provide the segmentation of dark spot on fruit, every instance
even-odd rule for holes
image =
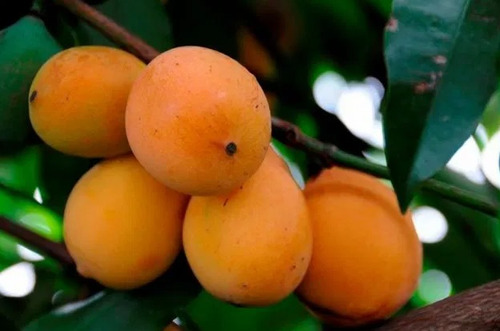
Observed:
[[[177,62],[174,64],[177,66],[179,66],[179,63]]]
[[[223,204],[223,207],[225,207],[229,199],[230,198],[226,198]]]
[[[295,270],[296,269],[296,265],[295,264],[291,266],[290,270]]]
[[[237,149],[237,145],[233,142],[231,142],[226,145],[225,150],[227,155],[232,156],[236,153]]]
[[[37,95],[37,91],[35,89],[31,94],[29,98],[29,101],[32,102],[34,101]]]
[[[242,286],[241,287],[245,289],[249,288],[248,287],[248,285],[244,283],[240,285]]]

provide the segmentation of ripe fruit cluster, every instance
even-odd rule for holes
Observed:
[[[67,49],[50,58],[40,69],[32,83],[29,96],[30,117],[33,128],[45,143],[66,154],[102,159],[76,183],[67,201],[64,217],[65,241],[81,275],[90,277],[111,288],[130,289],[147,284],[165,272],[183,248],[194,274],[204,288],[218,298],[238,305],[257,306],[273,304],[295,292],[313,313],[325,321],[338,325],[359,325],[388,317],[405,303],[414,290],[421,267],[421,248],[408,215],[401,215],[392,191],[374,178],[354,171],[335,168],[324,171],[301,190],[294,181],[285,162],[270,146],[271,122],[269,107],[264,93],[253,75],[236,61],[214,50],[192,46],[178,47],[163,53],[147,65],[124,51],[108,47],[87,46]]]

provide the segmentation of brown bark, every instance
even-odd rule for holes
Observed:
[[[406,330],[431,331],[457,330],[464,331],[479,331],[500,330],[500,279],[492,282],[473,288],[430,305],[410,312],[404,315],[374,329],[378,331]]]

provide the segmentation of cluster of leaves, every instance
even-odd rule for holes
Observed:
[[[349,80],[360,80],[367,76],[375,76],[385,83],[387,91],[382,108],[386,143],[385,153],[393,185],[404,210],[410,203],[437,206],[451,221],[448,236],[441,243],[425,246],[425,268],[439,267],[450,276],[456,292],[500,277],[500,227],[497,219],[431,195],[415,195],[422,181],[433,176],[470,191],[496,200],[497,190],[488,184],[476,185],[449,171],[441,171],[452,155],[474,131],[497,84],[496,60],[500,43],[500,3],[495,0],[439,0],[432,3],[425,1],[381,0],[336,1],[238,0],[233,1],[215,0],[108,0],[91,2],[93,6],[160,51],[179,45],[195,44],[217,49],[235,58],[240,58],[239,33],[243,27],[256,36],[269,53],[277,74],[259,78],[265,90],[278,98],[273,114],[298,124],[305,132],[354,155],[362,156],[371,146],[351,133],[338,118],[321,110],[311,96],[311,83],[325,67],[336,71]],[[0,95],[0,214],[26,226],[51,240],[62,241],[61,216],[67,196],[74,183],[95,161],[62,155],[46,147],[39,141],[29,125],[27,96],[32,77],[45,60],[63,48],[79,45],[116,45],[83,21],[49,0],[19,1],[15,11],[0,9],[0,25]],[[0,298],[0,318],[16,328],[31,330],[66,330],[70,328],[84,330],[160,330],[177,317],[189,328],[235,330],[271,329],[276,330],[316,330],[321,326],[293,296],[276,305],[265,308],[240,308],[218,301],[201,289],[181,256],[169,273],[142,289],[126,292],[102,290],[91,283],[83,282],[48,258],[36,263],[37,285],[31,294],[22,299]],[[306,179],[319,170],[317,160],[274,142]],[[0,265],[2,269],[22,260],[16,249],[19,242],[1,233],[0,240]],[[497,103],[490,106],[486,121],[493,133],[498,129],[499,108]],[[38,188],[44,204],[27,199]],[[419,300],[412,300],[404,310],[420,306]],[[474,272],[464,274],[463,265]]]

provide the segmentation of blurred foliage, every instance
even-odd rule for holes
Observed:
[[[362,0],[342,1],[320,0],[167,0],[88,1],[160,50],[180,45],[199,45],[214,48],[239,60],[254,72],[273,104],[273,114],[296,124],[308,135],[336,145],[344,151],[360,156],[369,151],[384,162],[384,152],[353,134],[339,117],[320,108],[312,97],[312,86],[316,78],[326,71],[336,72],[348,82],[361,82],[367,77],[375,77],[388,87],[383,52],[384,28],[391,11],[392,2],[388,0]],[[46,256],[42,261],[35,262],[36,284],[33,292],[21,298],[0,296],[0,322],[3,330],[22,328],[29,324],[26,330],[113,330],[160,330],[176,317],[188,328],[206,330],[321,330],[319,323],[293,295],[277,304],[266,308],[235,307],[214,298],[200,289],[199,285],[186,270],[181,259],[173,270],[143,289],[131,292],[99,291],[94,287],[70,274]],[[98,161],[68,156],[52,150],[30,135],[26,114],[19,119],[19,129],[10,129],[18,122],[4,119],[1,114],[9,114],[10,108],[0,102],[0,129],[0,214],[13,220],[52,240],[62,241],[62,217],[66,200],[71,189],[82,174]],[[426,192],[417,196],[411,207],[426,205],[439,209],[446,217],[449,229],[445,239],[435,244],[424,244],[425,270],[436,269],[447,273],[454,293],[500,278],[500,226],[498,220]],[[50,39],[51,49],[36,52],[45,59],[59,44],[66,48],[78,45],[95,44],[114,45],[97,32],[48,0],[37,0],[31,12],[40,18],[29,17],[42,37]],[[273,140],[273,144],[287,160],[298,183],[315,175],[320,169],[319,160]],[[474,185],[462,175],[448,171],[441,171],[438,178],[491,199],[498,200],[498,189],[487,183]],[[19,252],[17,240],[0,232],[0,271],[26,259]],[[484,115],[483,122],[489,137],[499,130],[500,108],[495,94]],[[1,26],[16,27],[14,21],[28,13],[23,6],[21,13],[9,13],[6,21],[1,15]],[[430,303],[415,296],[399,313]],[[10,72],[3,70],[0,62],[0,90],[12,77]],[[23,87],[30,85],[28,77],[42,63],[37,61],[24,76]],[[20,38],[16,41],[37,50],[37,40]],[[251,35],[253,53],[249,53],[242,39],[244,35]],[[20,137],[15,145],[5,138],[5,132],[13,132]],[[37,188],[42,202],[36,202],[33,196]],[[80,305],[67,304],[90,297]],[[0,43],[9,30],[1,30]],[[0,7],[0,14],[8,13]]]

